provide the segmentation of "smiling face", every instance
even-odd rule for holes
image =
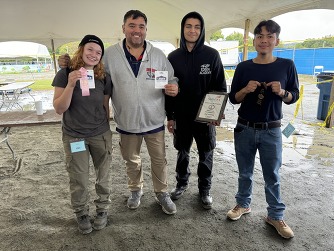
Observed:
[[[201,33],[201,23],[199,19],[193,18],[187,18],[184,25],[184,35],[186,42],[191,43],[196,43]]]
[[[83,51],[82,58],[85,64],[85,68],[92,68],[100,62],[102,55],[102,51],[101,46],[95,43],[91,42],[86,44],[85,43]]]
[[[260,33],[255,35],[253,42],[253,44],[257,52],[262,55],[271,54],[275,47],[276,46],[279,44],[279,37],[278,39],[276,33],[271,33],[267,30],[265,26],[263,26],[261,27],[261,31]]]
[[[135,19],[131,18],[130,16],[122,26],[123,32],[125,34],[126,42],[129,46],[135,48],[139,48],[143,46],[144,45],[144,41],[146,37],[147,26],[143,17],[139,17]]]

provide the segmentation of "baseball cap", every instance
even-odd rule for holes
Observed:
[[[102,57],[104,53],[104,46],[102,40],[98,37],[94,35],[86,35],[81,41],[79,45],[79,46],[83,46],[88,43],[92,42],[97,44],[100,45],[100,46],[102,50]]]

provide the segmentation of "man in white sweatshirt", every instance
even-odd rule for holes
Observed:
[[[125,14],[122,28],[125,35],[125,39],[119,43],[110,47],[105,51],[104,62],[106,70],[111,76],[113,87],[112,102],[114,115],[114,119],[117,125],[116,129],[120,134],[120,147],[123,158],[126,163],[126,169],[128,177],[128,186],[131,193],[126,205],[131,209],[135,209],[139,207],[143,188],[143,172],[140,155],[140,149],[144,139],[151,159],[151,171],[154,189],[157,202],[162,206],[162,210],[167,214],[176,214],[176,207],[170,198],[168,191],[167,172],[165,146],[165,128],[164,123],[166,116],[164,107],[165,101],[165,95],[173,96],[177,95],[178,91],[177,79],[174,75],[174,70],[164,54],[160,49],[154,47],[147,41],[145,41],[147,28],[147,19],[145,14],[137,10],[130,10]],[[168,76],[168,84],[165,85],[165,89],[159,89],[155,88],[155,76],[157,71],[165,71]]]

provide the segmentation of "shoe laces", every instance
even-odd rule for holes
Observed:
[[[287,227],[286,222],[285,224],[284,220],[278,220],[278,224],[279,222],[280,227],[285,228]]]
[[[170,198],[169,194],[167,193],[161,193],[159,197],[160,197],[161,201],[167,202],[165,203],[168,205],[169,205],[173,203],[171,199]]]
[[[83,215],[79,217],[79,219],[81,222],[89,220],[88,219],[88,215]]]
[[[96,214],[98,215],[96,216],[100,217],[104,217],[105,215],[106,214],[108,213],[104,212],[100,212]]]
[[[131,196],[133,199],[137,199],[141,197],[141,192],[139,191],[132,191]]]
[[[232,210],[234,212],[236,212],[240,209],[238,208],[242,208],[238,205],[236,205]]]

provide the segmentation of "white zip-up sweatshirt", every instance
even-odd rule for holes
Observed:
[[[117,127],[124,131],[132,133],[141,133],[153,130],[162,126],[164,123],[166,115],[165,110],[165,95],[162,89],[155,89],[155,71],[168,71],[168,83],[177,83],[177,79],[174,75],[174,71],[170,63],[164,54],[160,49],[154,47],[147,41],[146,49],[136,78],[128,62],[123,49],[123,41],[106,49],[105,53],[103,58],[106,70],[111,76],[113,85],[112,96],[112,100],[114,119]]]

